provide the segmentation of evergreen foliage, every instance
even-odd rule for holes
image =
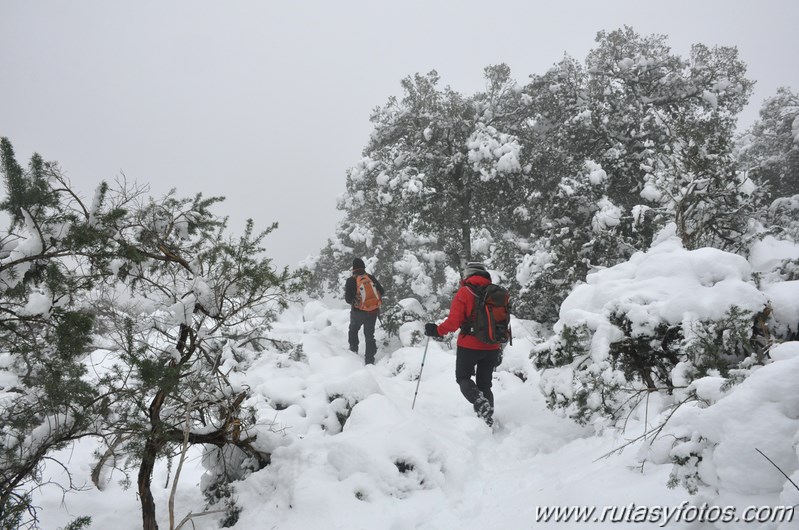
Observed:
[[[85,205],[56,166],[34,155],[28,170],[20,169],[9,140],[0,143],[7,198],[1,205],[12,221],[0,249],[0,359],[9,385],[5,389],[0,446],[0,520],[33,527],[37,521],[28,493],[39,482],[42,462],[49,453],[80,437],[97,436],[110,446],[107,454],[124,454],[133,457],[113,464],[125,468],[138,463],[138,489],[145,528],[156,528],[155,507],[150,488],[153,467],[157,458],[184,458],[189,445],[199,444],[224,450],[224,465],[241,470],[218,475],[220,486],[270,462],[268,453],[257,447],[257,419],[244,404],[249,391],[230,383],[234,371],[244,369],[252,357],[238,353],[244,346],[260,341],[277,313],[305,288],[306,273],[277,270],[264,254],[263,240],[277,225],[257,233],[249,220],[241,236],[228,235],[227,219],[217,217],[211,209],[222,198],[178,198],[174,191],[159,200],[146,197],[145,189],[118,182],[116,188],[101,183],[90,206]],[[93,350],[105,349],[104,369],[90,374],[86,367],[94,365]],[[93,476],[99,488],[99,471],[105,456]]]
[[[90,435],[103,443],[92,480],[101,488],[104,466],[135,472],[145,529],[157,528],[151,482],[156,461],[178,462],[174,484],[190,446],[202,444],[208,473],[203,489],[210,506],[224,509],[223,525],[237,524],[234,482],[270,463],[269,450],[257,435],[271,428],[248,407],[249,390],[236,382],[263,347],[270,324],[287,303],[313,285],[313,294],[342,293],[353,257],[362,257],[386,289],[381,321],[388,332],[397,333],[404,322],[441,318],[457,286],[464,263],[481,259],[513,294],[515,315],[552,327],[552,336],[531,352],[549,406],[581,423],[618,423],[652,391],[671,397],[706,375],[735,384],[763,362],[770,344],[797,336],[793,322],[776,332],[768,305],[760,309],[724,304],[714,319],[641,319],[640,309],[655,300],[612,300],[593,321],[559,322],[563,301],[594,272],[632,260],[672,226],[684,251],[708,247],[743,254],[758,237],[799,242],[799,98],[785,87],[763,105],[758,123],[736,140],[736,118],[750,96],[753,84],[735,48],[694,45],[686,58],[672,52],[664,35],[643,36],[626,27],[597,35],[596,45],[583,62],[568,56],[520,85],[505,64],[486,67],[484,90],[468,96],[443,85],[436,70],[401,80],[402,95],[375,109],[370,117],[374,129],[361,157],[350,170],[337,207],[345,214],[330,241],[303,271],[277,270],[265,253],[264,240],[277,224],[259,232],[251,221],[236,236],[213,210],[222,197],[180,197],[175,190],[158,200],[126,181],[99,184],[90,205],[81,199],[56,165],[36,155],[22,168],[8,139],[0,138],[0,164],[7,193],[0,206],[10,223],[0,238],[0,366],[4,379],[0,425],[0,525],[4,528],[37,527],[30,492],[40,483],[43,461],[54,451]],[[675,466],[670,482],[697,492],[697,468],[708,440],[693,436],[680,438],[672,456]],[[787,259],[767,274],[784,282],[799,279],[797,259]],[[342,428],[355,403],[329,396]],[[303,359],[302,346],[283,345],[290,359]],[[96,351],[104,352],[103,371],[91,372]],[[79,516],[69,527],[85,528],[91,521]]]
[[[469,97],[440,85],[436,71],[402,80],[403,98],[393,98],[373,113],[374,132],[361,160],[351,169],[338,207],[346,213],[333,238],[311,266],[330,290],[339,291],[346,262],[353,256],[373,256],[373,268],[394,300],[416,297],[432,316],[437,316],[456,285],[461,264],[473,259],[484,260],[515,293],[517,315],[553,324],[561,301],[592,270],[622,262],[638,250],[647,249],[655,232],[673,221],[687,249],[708,245],[739,250],[747,219],[762,205],[752,179],[740,174],[733,151],[736,117],[748,100],[752,85],[735,48],[695,45],[687,59],[673,53],[662,35],[642,36],[628,27],[597,34],[597,44],[583,63],[568,56],[523,86],[513,80],[505,64],[485,68],[486,89]]]
[[[766,100],[761,108],[759,119],[739,141],[738,152],[740,163],[753,179],[763,183],[769,199],[774,200],[783,197],[790,197],[799,194],[799,96],[788,88],[784,87],[778,90],[776,95]]]
[[[476,98],[467,98],[448,87],[440,88],[437,72],[408,77],[402,81],[404,96],[400,99],[391,97],[386,105],[375,110],[371,117],[375,130],[361,160],[349,171],[346,191],[338,206],[347,213],[338,227],[335,237],[323,251],[316,270],[337,271],[354,256],[373,256],[366,264],[386,286],[387,298],[394,301],[415,296],[431,311],[441,310],[438,294],[453,288],[460,269],[466,261],[490,256],[487,242],[496,239],[501,227],[495,223],[503,214],[497,206],[508,198],[510,191],[500,183],[505,176],[519,173],[518,144],[513,136],[499,131],[493,124],[502,120],[518,106],[519,93],[514,88],[506,66],[485,69],[488,91]],[[345,274],[328,276],[328,285],[335,290],[341,289]],[[395,315],[389,304],[384,304],[388,325],[396,328]]]

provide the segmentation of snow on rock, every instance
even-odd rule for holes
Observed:
[[[303,309],[303,320],[306,324],[307,329],[309,325],[311,329],[322,330],[331,324],[330,317],[330,312],[326,306],[322,303],[317,301],[311,301],[306,304]]]
[[[304,321],[312,321],[322,314],[327,311],[327,307],[320,301],[313,300],[304,305],[302,316]]]
[[[413,422],[409,410],[401,410],[388,397],[374,394],[355,406],[344,430],[347,435],[332,447],[328,460],[336,470],[338,480],[343,480],[357,473],[374,475],[377,491],[361,492],[365,495],[381,494],[401,498],[416,490],[437,488],[444,483],[444,469],[447,463],[447,452],[440,440],[435,440],[431,433]]]
[[[354,403],[362,401],[372,394],[377,394],[381,393],[379,385],[374,376],[369,371],[359,370],[347,376],[327,382],[325,386],[328,396],[345,396]]]

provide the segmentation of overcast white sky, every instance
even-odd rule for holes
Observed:
[[[97,182],[124,174],[150,186],[157,195],[175,186],[182,195],[223,195],[228,198],[218,211],[229,215],[237,232],[249,217],[261,228],[277,220],[281,226],[266,242],[277,263],[291,265],[322,247],[340,218],[335,197],[344,190],[346,170],[358,160],[370,134],[369,111],[400,92],[399,81],[409,74],[437,69],[444,83],[466,94],[483,89],[482,70],[486,65],[508,62],[516,79],[524,83],[529,74],[542,74],[565,53],[582,60],[594,44],[595,32],[630,25],[641,34],[666,33],[674,50],[686,56],[692,43],[737,46],[757,87],[740,125],[752,124],[762,101],[783,85],[799,91],[799,2],[792,0],[671,0],[667,2],[606,0],[536,1],[530,0],[292,1],[106,1],[0,0],[0,135],[10,138],[23,164],[33,152],[59,162],[82,195],[90,197]]]

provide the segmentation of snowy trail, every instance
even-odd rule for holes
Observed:
[[[522,335],[505,352],[505,362],[495,374],[496,415],[503,428],[494,434],[473,412],[469,403],[462,397],[454,379],[454,351],[436,341],[430,342],[415,409],[411,408],[424,345],[378,352],[376,366],[363,366],[363,358],[348,351],[346,344],[347,311],[331,310],[322,319],[327,325],[301,334],[312,380],[340,392],[347,385],[359,398],[341,433],[332,435],[316,430],[273,454],[273,465],[245,481],[253,496],[283,499],[273,506],[245,513],[236,528],[251,528],[267,519],[275,523],[269,528],[384,528],[388,529],[523,528],[548,526],[535,522],[536,505],[578,505],[677,504],[685,498],[684,492],[667,490],[668,465],[635,472],[615,459],[594,461],[625,440],[593,437],[593,431],[558,417],[548,410],[538,389],[537,374],[529,369],[525,382],[508,367],[528,365],[529,341]],[[396,466],[398,461],[407,461],[414,469],[402,473]],[[633,454],[621,460],[633,466]],[[247,488],[238,488],[241,495],[247,495]],[[297,333],[286,325],[284,333]]]
[[[294,308],[283,314],[269,336],[302,344],[302,359],[291,360],[286,353],[263,351],[238,382],[251,388],[252,397],[245,405],[254,407],[262,421],[275,420],[275,432],[261,431],[258,439],[272,454],[272,464],[234,484],[237,503],[242,509],[236,530],[366,529],[370,530],[524,528],[595,528],[604,526],[536,523],[537,506],[597,505],[677,505],[688,497],[684,491],[665,488],[671,466],[649,466],[639,471],[633,449],[619,457],[594,461],[625,441],[623,435],[594,437],[593,432],[549,412],[538,388],[538,377],[528,357],[531,342],[527,330],[520,329],[494,376],[495,415],[503,427],[495,433],[478,418],[461,394],[454,378],[455,351],[442,342],[430,341],[415,409],[411,408],[425,344],[405,347],[395,339],[390,347],[380,347],[375,366],[364,366],[362,355],[355,355],[347,349],[348,310],[319,307],[309,313],[307,305],[304,311]],[[102,491],[93,489],[61,499],[60,495],[43,496],[42,528],[61,528],[76,515],[93,514],[92,528],[138,529],[141,520],[134,488],[124,488],[117,473]],[[178,513],[203,512],[205,503],[199,488],[204,473],[197,450],[184,470],[177,499]],[[167,528],[168,467],[161,461],[154,477],[158,513],[162,528]],[[75,478],[88,482],[95,444],[83,442],[69,449],[69,459],[82,471]],[[195,529],[208,530],[218,527],[214,517],[194,519]],[[378,343],[384,332],[378,327]]]

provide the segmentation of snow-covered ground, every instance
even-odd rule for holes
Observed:
[[[234,498],[240,511],[236,529],[429,529],[616,528],[623,520],[638,528],[799,528],[799,523],[702,523],[691,522],[700,512],[723,521],[742,515],[747,507],[789,506],[799,502],[799,342],[787,342],[772,348],[765,363],[752,365],[745,380],[731,386],[716,372],[695,380],[679,392],[696,397],[674,410],[675,398],[654,392],[632,409],[622,428],[582,427],[548,409],[540,386],[548,387],[529,357],[534,345],[541,342],[536,323],[514,320],[514,344],[505,349],[503,362],[494,373],[495,414],[499,427],[493,430],[477,417],[454,383],[454,341],[429,341],[414,345],[410,337],[423,330],[423,322],[407,323],[390,339],[379,325],[377,364],[368,366],[346,346],[349,312],[341,300],[298,303],[282,313],[267,334],[273,339],[302,345],[290,353],[274,347],[258,353],[250,351],[246,370],[229,373],[231,384],[252,391],[244,406],[257,410],[257,448],[272,454],[270,465],[234,483]],[[781,259],[799,256],[799,248],[767,239],[755,246],[749,259],[709,249],[688,251],[670,239],[626,263],[594,273],[562,306],[561,321],[575,316],[602,324],[609,309],[629,306],[635,322],[703,320],[731,305],[772,303],[777,329],[795,332],[799,310],[796,281],[783,281],[775,271]],[[91,528],[123,530],[141,528],[135,464],[129,476],[106,468],[99,491],[90,480],[98,441],[85,439],[55,454],[44,473],[51,481],[33,494],[43,529],[59,529],[82,514],[93,517]],[[201,491],[206,476],[200,448],[193,448],[178,482],[174,513],[176,521],[207,510]],[[169,528],[168,502],[178,464],[160,461],[152,485],[161,528]],[[542,509],[596,507],[586,522],[541,520]],[[183,528],[218,529],[219,513],[196,517]],[[77,490],[65,494],[56,484],[67,484],[67,469]],[[669,489],[669,479],[697,489],[693,496],[681,485]],[[605,509],[616,509],[605,522],[596,519]],[[668,418],[668,424],[656,437],[651,434]],[[750,267],[759,273],[760,285],[753,282]],[[410,310],[412,300],[401,301]]]
[[[535,337],[530,323],[516,321],[514,345],[506,348],[504,362],[495,373],[496,416],[501,426],[495,433],[474,415],[454,381],[454,351],[447,342],[430,341],[415,408],[411,409],[425,345],[403,346],[397,339],[380,349],[375,366],[363,366],[363,358],[347,350],[348,309],[313,302],[285,311],[270,334],[274,337],[302,342],[305,359],[291,360],[286,353],[265,351],[241,377],[254,393],[249,404],[259,409],[261,418],[275,421],[273,432],[263,428],[259,442],[272,450],[272,464],[235,484],[235,495],[242,510],[236,529],[460,529],[558,527],[618,527],[613,523],[537,523],[536,507],[580,505],[603,506],[678,506],[685,501],[697,501],[683,489],[666,488],[672,464],[641,463],[635,444],[618,454],[604,455],[644,432],[644,412],[633,415],[624,432],[607,430],[599,435],[547,410],[528,354]],[[107,477],[104,491],[93,488],[89,479],[94,443],[84,441],[56,455],[72,470],[74,483],[88,488],[65,496],[54,485],[43,488],[36,497],[43,528],[60,528],[77,515],[91,515],[93,528],[122,530],[142,527],[133,473],[131,487],[123,489],[119,471]],[[199,487],[203,472],[198,452],[194,453],[182,472],[175,504],[176,519],[205,510]],[[153,480],[161,528],[168,528],[168,468],[163,461]],[[755,495],[730,499],[742,505],[779,503],[777,495]],[[194,519],[194,529],[217,528],[217,515]],[[48,472],[63,481],[56,466],[50,465]],[[668,528],[702,528],[673,522]],[[764,460],[763,473],[775,472]],[[649,522],[635,527],[657,527],[659,523]],[[352,408],[342,428],[339,420]],[[384,333],[378,326],[379,342]]]

